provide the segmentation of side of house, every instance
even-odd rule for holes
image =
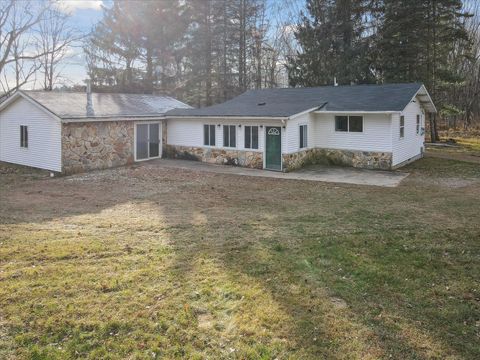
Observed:
[[[227,102],[200,109],[177,109],[166,113],[169,129],[168,144],[169,156],[195,159],[221,164],[230,164],[274,170],[289,171],[300,168],[308,164],[325,163],[351,166],[361,168],[389,170],[415,160],[423,156],[425,113],[437,111],[423,84],[385,84],[330,87],[251,90]],[[244,139],[251,137],[254,128],[258,143],[253,155]],[[254,154],[255,161],[250,160]]]
[[[309,164],[326,163],[373,169],[393,169],[423,156],[425,115],[437,111],[423,84],[385,84],[330,87],[251,90],[227,102],[200,109],[194,109],[170,97],[138,94],[109,94],[46,92],[18,92],[0,105],[0,160],[68,174],[131,164],[136,161],[148,160],[164,156],[278,171],[291,171]]]
[[[169,97],[138,94],[90,94],[90,101],[93,112],[89,114],[87,110],[87,93],[35,92],[25,92],[19,91],[0,105],[0,161],[9,162],[68,174],[131,164],[135,162],[162,157],[163,147],[166,142],[166,133],[164,113],[174,107],[187,107],[189,106]]]
[[[416,97],[414,101],[410,102],[403,111],[392,115],[392,151],[393,155],[392,162],[392,167],[396,168],[422,157],[424,153],[425,131],[425,110],[420,104],[420,100]]]
[[[162,119],[157,119],[146,121],[119,120],[114,121],[66,122],[62,124],[62,172],[68,174],[120,166],[129,165],[135,162],[162,157]]]
[[[0,161],[8,162],[33,167],[45,169],[56,172],[62,172],[62,143],[61,139],[62,127],[61,120],[24,98],[19,98],[7,108],[0,113]]]
[[[285,129],[280,120],[270,119],[240,118],[217,118],[213,117],[197,118],[177,118],[169,117],[167,121],[167,155],[176,158],[194,159],[210,163],[223,164],[230,164],[261,169],[266,167],[264,155],[265,151],[267,131],[272,128],[278,130],[281,148],[285,148],[286,134]]]

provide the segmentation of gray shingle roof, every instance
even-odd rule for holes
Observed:
[[[138,94],[104,93],[92,93],[92,99],[95,118],[139,117],[162,116],[168,111],[175,108],[191,108],[188,105],[168,96],[162,96]],[[26,95],[51,112],[63,119],[80,119],[87,118],[86,110],[87,98],[86,93],[72,92],[65,92],[25,91],[21,92]]]
[[[391,111],[402,111],[415,95],[424,86],[418,83],[406,83],[402,84],[368,85],[340,86],[331,86],[307,88],[288,88],[253,90],[248,91],[224,103],[199,109],[175,109],[168,112],[167,116],[223,116],[280,117],[288,117],[311,109],[320,108],[327,111],[374,111],[378,112]]]

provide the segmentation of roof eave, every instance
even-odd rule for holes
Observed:
[[[287,120],[290,116],[267,116],[245,115],[241,116],[235,115],[214,115],[216,116],[208,115],[170,115],[166,114],[165,117],[168,119],[172,118],[173,119],[194,119],[198,118],[205,119],[237,119],[244,120],[248,119],[265,120]]]
[[[412,101],[416,98],[414,97],[419,97],[420,103],[427,111],[428,109],[430,113],[436,113],[438,112],[434,103],[428,91],[424,85],[422,83],[422,85],[418,90],[412,99]],[[422,101],[421,97],[425,97],[428,101]],[[419,94],[421,90],[424,90],[424,94]]]
[[[0,112],[7,108],[8,107],[17,100],[17,99],[22,98],[30,103],[36,107],[40,110],[50,115],[57,120],[60,121],[62,120],[58,115],[50,110],[21,90],[17,90],[7,99],[0,104]]]
[[[166,117],[163,115],[156,116],[111,116],[89,117],[61,117],[62,122],[66,123],[77,122],[94,122],[117,121],[134,121],[157,120],[164,120]]]
[[[319,114],[394,114],[402,112],[399,110],[377,111],[358,111],[360,110],[353,111],[341,110],[343,111],[319,110],[318,111],[314,111],[314,113]]]

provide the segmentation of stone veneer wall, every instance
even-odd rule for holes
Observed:
[[[63,173],[69,174],[130,164],[134,162],[134,122],[130,121],[106,121],[102,122],[64,123],[62,129],[62,153]]]
[[[223,164],[243,166],[244,167],[262,169],[263,167],[263,153],[259,151],[237,150],[194,147],[167,145],[166,148],[166,156],[172,158],[194,160],[217,164]]]
[[[388,152],[372,152],[348,150],[315,148],[305,150],[295,153],[282,155],[283,161],[283,166],[285,171],[290,171],[298,169],[306,165],[315,164],[320,164],[324,163],[336,165],[351,166],[358,168],[375,169],[388,170],[392,169],[392,153]]]

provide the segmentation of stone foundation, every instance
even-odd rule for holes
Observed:
[[[106,121],[100,122],[64,123],[62,129],[62,153],[63,173],[68,174],[126,165],[130,164],[134,162],[134,122],[130,121]]]
[[[303,167],[307,165],[318,164],[325,164],[346,166],[350,166],[358,168],[375,169],[388,170],[392,169],[392,153],[388,152],[372,152],[349,150],[328,149],[316,148],[314,149],[308,149],[295,153],[282,155],[284,171],[292,171]]]
[[[167,157],[179,159],[194,160],[209,163],[241,166],[250,168],[263,169],[263,153],[258,151],[220,149],[210,148],[192,147],[167,145],[165,154]]]

